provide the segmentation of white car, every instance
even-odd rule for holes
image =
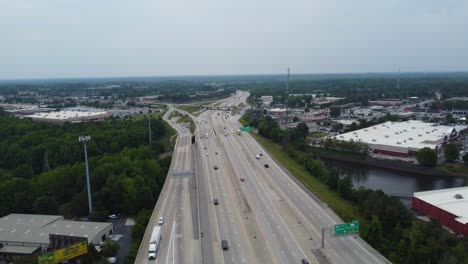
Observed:
[[[164,222],[164,218],[161,216],[158,221],[158,225],[163,225]]]

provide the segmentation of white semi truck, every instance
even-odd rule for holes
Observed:
[[[157,251],[158,249],[161,236],[161,226],[155,226],[153,229],[150,241],[149,248],[149,259],[155,259],[156,257]]]

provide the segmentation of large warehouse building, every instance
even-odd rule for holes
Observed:
[[[425,147],[433,149],[440,154],[442,153],[443,145],[455,139],[466,130],[467,126],[447,126],[413,120],[403,122],[387,122],[351,132],[332,137],[339,140],[367,143],[374,153],[404,157],[414,155],[419,150]]]
[[[60,110],[62,111],[46,112],[40,112],[25,116],[26,118],[30,118],[35,121],[54,122],[79,122],[96,121],[100,121],[104,120],[109,117],[110,117],[110,113],[106,111],[88,111],[66,110]]]
[[[461,187],[457,188],[454,188],[413,193],[412,208],[419,212],[437,220],[443,225],[451,229],[456,233],[464,236],[468,236],[468,187]]]
[[[54,215],[13,214],[0,218],[0,254],[5,255],[27,255],[39,252],[46,252],[51,246],[50,235],[57,235],[86,238],[89,243],[98,244],[108,238],[113,232],[113,223],[76,221],[64,220],[64,216]]]

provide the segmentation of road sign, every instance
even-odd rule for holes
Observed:
[[[359,232],[359,222],[356,220],[355,220],[350,223],[347,223],[334,225],[333,231],[333,235],[336,236],[347,235],[351,235],[358,234]]]
[[[244,126],[246,127],[241,127],[240,130],[244,132],[250,131],[251,127],[250,129],[250,126]]]

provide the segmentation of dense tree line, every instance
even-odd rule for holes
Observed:
[[[304,166],[309,173],[327,185],[330,191],[337,192],[342,198],[351,202],[358,208],[359,214],[369,222],[368,226],[364,227],[361,235],[366,241],[390,260],[395,263],[468,263],[468,243],[466,239],[462,241],[442,228],[434,219],[428,224],[417,219],[401,202],[397,197],[387,195],[380,190],[376,191],[364,188],[354,189],[351,177],[340,177],[337,171],[328,169],[321,161],[314,157],[314,149],[306,146],[298,146],[299,141],[292,144],[283,145],[284,151],[291,158]],[[243,116],[244,121],[257,127],[259,134],[276,142],[282,144],[286,135],[301,134],[297,128],[280,132],[275,122],[265,117],[253,118],[250,112]],[[348,216],[343,216],[345,221],[351,221]]]
[[[94,219],[102,219],[110,213],[121,213],[134,215],[144,208],[152,208],[162,187],[171,159],[158,160],[156,155],[169,150],[169,137],[174,133],[162,119],[153,119],[151,123],[153,140],[152,146],[148,146],[148,132],[147,122],[142,120],[115,120],[98,123],[81,123],[75,124],[65,123],[61,125],[34,122],[30,120],[11,117],[0,111],[0,184],[0,216],[15,212],[20,213],[61,214],[71,217],[87,215],[87,203],[83,146],[78,140],[78,135],[90,135],[92,140],[88,142],[88,152],[94,213]]]
[[[342,104],[350,102],[362,102],[366,104],[368,100],[375,100],[391,98],[396,99],[405,99],[412,96],[424,98],[434,98],[435,92],[440,92],[443,99],[458,96],[466,96],[468,93],[468,79],[466,75],[446,74],[434,74],[430,75],[408,74],[397,75],[387,74],[380,75],[346,75],[340,76],[332,75],[319,78],[301,78],[301,76],[293,76],[289,84],[289,93],[294,94],[304,94],[309,93],[323,95],[328,95],[338,97],[344,97],[345,99],[333,104]],[[258,98],[264,95],[270,95],[274,96],[275,102],[286,103],[285,90],[285,79],[280,79],[246,84],[253,97]],[[398,78],[400,81],[398,85]]]

